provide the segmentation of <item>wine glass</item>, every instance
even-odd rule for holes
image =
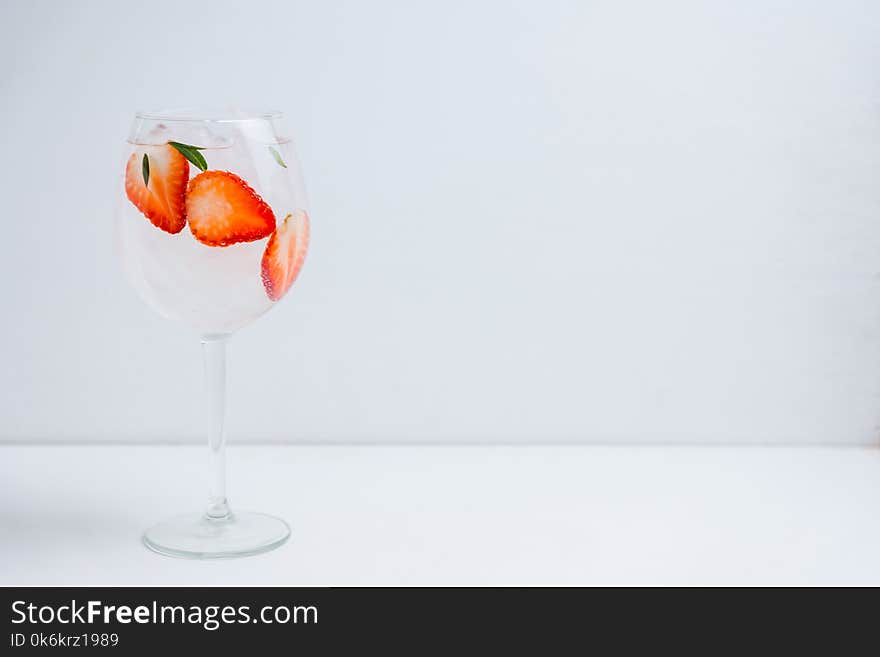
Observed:
[[[203,513],[190,513],[166,520],[145,531],[143,541],[153,551],[177,557],[208,558],[243,556],[271,550],[285,542],[291,532],[284,520],[260,513],[232,511],[226,497],[224,420],[226,343],[232,334],[270,309],[288,291],[302,267],[308,246],[310,229],[303,184],[293,147],[282,131],[282,116],[278,112],[174,110],[137,113],[130,129],[121,175],[116,223],[118,248],[128,277],[139,294],[157,312],[196,330],[203,344],[208,404],[208,436],[212,472],[208,507]]]

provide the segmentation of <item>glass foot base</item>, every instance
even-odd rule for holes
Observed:
[[[237,512],[224,519],[212,519],[203,514],[197,513],[184,514],[159,523],[145,532],[143,538],[144,544],[153,551],[168,556],[197,559],[230,558],[253,555],[269,551],[283,544],[290,535],[290,528],[284,520],[264,514],[252,512]]]

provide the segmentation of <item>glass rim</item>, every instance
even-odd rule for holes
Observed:
[[[152,111],[136,111],[135,120],[149,120],[169,122],[207,122],[228,123],[259,120],[274,120],[282,118],[283,113],[276,110],[248,110],[236,108],[213,108],[183,107]]]

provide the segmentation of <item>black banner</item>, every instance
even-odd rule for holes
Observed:
[[[713,654],[717,647],[752,649],[758,640],[764,649],[775,645],[790,648],[794,640],[808,638],[814,648],[821,645],[820,628],[830,629],[831,610],[812,606],[812,612],[796,618],[789,614],[813,594],[805,591],[713,591],[704,589],[683,591],[622,589],[359,588],[10,588],[2,589],[4,635],[0,641],[0,654],[9,655],[38,651],[117,654],[177,654],[179,650],[255,651],[273,647],[311,655],[350,654],[351,650],[401,649],[412,656],[440,648],[454,654],[512,646],[538,654],[567,654],[597,646],[613,646],[612,655],[627,649],[698,646]],[[839,650],[845,641],[838,634],[827,646]]]

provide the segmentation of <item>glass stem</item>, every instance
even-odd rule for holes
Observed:
[[[208,418],[208,442],[210,451],[211,471],[209,505],[205,515],[210,519],[217,520],[229,519],[231,515],[226,496],[225,430],[226,382],[226,351],[227,335],[204,335],[202,341],[204,354]]]

